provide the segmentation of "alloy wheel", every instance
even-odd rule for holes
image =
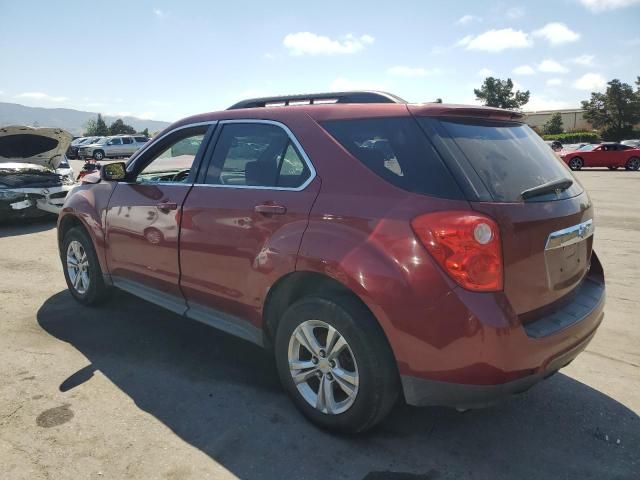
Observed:
[[[89,288],[90,283],[89,270],[89,263],[87,254],[84,248],[80,242],[75,239],[68,244],[66,262],[69,278],[74,289],[78,294],[83,295],[86,293]]]
[[[289,369],[295,385],[298,391],[308,404],[325,414],[335,415],[345,412],[353,405],[358,393],[359,378],[357,365],[352,351],[342,334],[329,324],[319,320],[308,320],[298,325],[289,339],[288,357]]]

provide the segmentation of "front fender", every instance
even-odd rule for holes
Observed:
[[[67,197],[58,218],[58,244],[60,250],[64,233],[70,225],[79,221],[84,227],[92,239],[102,271],[107,274],[105,234],[106,224],[106,211],[110,197],[116,184],[111,182],[103,182],[96,184],[82,184],[74,188]]]

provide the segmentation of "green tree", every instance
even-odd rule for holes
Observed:
[[[511,79],[503,80],[492,77],[487,77],[482,85],[479,89],[473,89],[477,99],[483,102],[484,105],[488,106],[514,110],[519,109],[529,101],[530,95],[530,91],[513,91],[514,86]]]
[[[109,135],[109,129],[103,119],[100,113],[96,119],[89,119],[85,126],[85,132],[84,136],[104,136]]]
[[[141,134],[145,136],[145,137],[149,137],[149,133],[148,128],[145,128],[142,132],[138,132]]]
[[[558,134],[563,133],[564,129],[562,119],[560,112],[555,112],[551,117],[543,126],[543,133],[549,135],[554,134]]]
[[[131,134],[135,134],[136,130],[131,126],[124,123],[122,119],[119,118],[113,122],[109,128],[110,135]]]
[[[600,133],[602,139],[618,141],[622,139],[633,131],[633,126],[640,121],[640,93],[634,91],[630,84],[622,83],[618,78],[609,82],[605,93],[592,92],[590,100],[582,101],[582,107],[585,111],[584,116]]]

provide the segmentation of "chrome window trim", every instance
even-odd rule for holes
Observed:
[[[185,129],[190,128],[207,125],[211,126],[216,124],[219,122],[216,120],[211,121],[197,122],[180,126],[173,129],[165,133],[159,137],[146,142],[146,145],[136,152],[137,155],[133,159],[127,166],[126,171],[127,173],[131,173],[134,169],[139,159],[144,155],[146,151],[165,138],[174,133]],[[184,183],[175,182],[179,184],[183,184]]]
[[[551,250],[561,248],[578,243],[592,236],[595,229],[592,218],[588,220],[573,226],[553,232],[549,235],[545,246],[545,250]]]
[[[284,124],[278,121],[273,120],[253,119],[232,119],[230,120],[221,120],[218,122],[222,127],[226,124],[248,123],[274,125],[283,129],[300,154],[310,172],[309,178],[298,187],[283,187],[263,186],[241,185],[229,185],[200,183],[195,183],[194,186],[210,187],[217,188],[246,189],[285,191],[302,191],[316,178],[316,170],[307,154],[298,140],[290,129]]]

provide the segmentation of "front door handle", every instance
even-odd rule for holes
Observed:
[[[157,207],[160,211],[164,212],[168,212],[172,210],[177,210],[178,206],[176,202],[172,202],[166,201],[168,202],[162,202],[158,204],[157,203]]]
[[[254,206],[254,212],[266,215],[281,215],[286,213],[286,207],[281,205],[273,204],[262,204]]]

